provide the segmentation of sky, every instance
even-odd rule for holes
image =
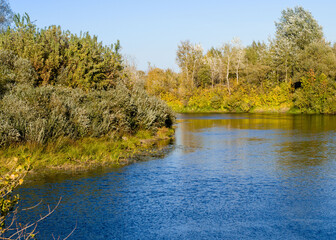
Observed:
[[[123,55],[140,70],[147,71],[149,63],[153,66],[178,70],[176,62],[176,50],[181,41],[189,40],[193,43],[198,43],[202,45],[205,51],[212,47],[218,47],[235,37],[239,37],[245,47],[255,41],[266,41],[274,36],[275,30],[274,22],[279,20],[282,10],[300,5],[310,12],[323,28],[326,39],[332,43],[336,42],[336,16],[334,12],[336,8],[336,0],[308,0],[304,1],[294,0],[213,0],[95,0],[8,0],[13,12],[22,14],[26,12],[40,29],[52,25],[60,25],[63,30],[69,30],[73,33],[87,32],[98,37],[104,44],[108,45],[120,40]]]

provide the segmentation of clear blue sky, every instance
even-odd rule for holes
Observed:
[[[229,41],[234,37],[240,37],[244,45],[249,45],[254,40],[266,41],[273,36],[275,31],[274,22],[280,18],[282,9],[299,5],[310,11],[318,22],[322,26],[327,40],[336,43],[336,16],[335,12],[336,6],[336,0],[308,0],[304,1],[294,0],[233,0],[229,1],[203,0],[103,0],[90,1],[86,0],[8,0],[14,12],[19,13],[27,12],[40,28],[51,25],[60,25],[62,29],[77,33],[81,31],[87,31],[95,35],[105,44],[110,44],[120,40],[122,48],[122,53],[129,56],[135,60],[139,69],[146,70],[149,62],[157,67],[178,70],[175,61],[175,57],[177,46],[182,40],[189,40],[195,43],[200,43],[206,50],[212,46],[219,46],[223,43]]]

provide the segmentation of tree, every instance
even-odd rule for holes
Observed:
[[[275,69],[276,69],[279,74],[284,75],[285,82],[287,82],[288,81],[289,69],[294,69],[294,66],[296,61],[296,57],[297,51],[296,51],[292,48],[288,39],[285,38],[280,41],[276,41],[272,43],[272,47],[271,51],[272,51],[273,64]],[[294,73],[292,71],[291,73],[291,77],[292,77]]]
[[[222,57],[221,63],[223,71],[225,71],[227,88],[230,96],[231,93],[229,77],[233,59],[234,52],[233,47],[233,41],[221,45],[223,46],[220,49],[221,54],[220,54]]]
[[[225,57],[226,61],[226,76],[227,86],[229,93],[230,94],[231,94],[230,85],[229,77],[230,71],[230,67],[232,55],[232,45],[230,43],[226,43],[228,44],[223,45],[222,49],[223,51],[223,56]]]
[[[256,83],[260,84],[267,79],[267,76],[271,69],[271,68],[269,64],[270,60],[269,59],[270,56],[268,46],[264,43],[252,41],[254,42],[251,45],[246,47],[245,52],[245,57],[246,65],[244,71],[245,69],[245,74],[248,82],[252,83]]]
[[[210,67],[206,64],[202,64],[197,74],[197,81],[198,87],[201,87],[206,88],[212,81],[211,72]]]
[[[233,56],[233,46],[230,41],[229,43],[228,43],[223,44],[220,48],[217,49],[215,48],[211,48],[207,54],[209,58],[208,63],[211,68],[212,74],[211,74],[213,79],[215,78],[218,73],[219,83],[219,84],[223,84],[226,79],[226,83],[229,94],[231,94],[230,83],[229,78],[231,66],[231,64]]]
[[[293,9],[288,8],[287,10],[282,11],[282,15],[279,22],[275,22],[276,30],[276,39],[281,40],[285,38],[289,41],[292,46],[298,48],[303,49],[309,44],[314,41],[321,40],[323,36],[322,28],[313,17],[312,14],[301,7],[296,7]]]
[[[213,89],[216,79],[220,78],[219,77],[220,71],[220,60],[218,54],[214,54],[212,50],[208,51],[208,52],[204,58],[204,63],[209,67],[210,71],[211,85]]]
[[[163,93],[168,93],[166,92],[174,93],[177,91],[178,85],[178,78],[177,74],[172,71],[171,69],[167,69],[165,70],[155,67],[153,67],[149,66],[149,70],[148,71],[147,76],[145,76],[145,87],[148,93],[152,95],[159,96]]]
[[[236,79],[237,85],[239,82],[239,71],[243,62],[245,52],[240,39],[239,38],[235,38],[232,40],[233,48],[233,55],[234,61],[233,61],[235,69]]]
[[[100,42],[96,36],[92,36],[88,33],[79,34],[81,35],[72,34],[68,31],[62,31],[60,26],[53,26],[43,29],[38,29],[36,25],[32,23],[28,14],[21,16],[18,14],[13,17],[15,26],[0,34],[0,48],[11,52],[21,58],[29,60],[37,75],[36,85],[59,84],[74,87],[80,87],[84,89],[105,89],[116,86],[117,81],[124,77],[122,58],[121,54],[119,53],[120,47],[119,41],[111,46],[105,46]]]
[[[329,43],[324,41],[317,42],[313,42],[306,47],[301,53],[298,57],[299,68],[299,72],[302,77],[304,75],[311,70],[313,70],[315,74],[319,75],[323,73],[330,79],[336,80],[336,55]]]
[[[33,85],[36,79],[36,74],[33,67],[27,59],[24,59],[17,56],[10,51],[0,49],[0,96],[4,94],[9,84],[27,83]],[[1,146],[1,139],[0,144]]]
[[[191,44],[190,41],[183,41],[178,47],[176,60],[183,73],[185,76],[185,78],[187,85],[193,89],[196,85],[196,79],[197,73],[202,63],[203,53],[203,49],[201,45],[199,44]]]
[[[336,103],[335,99],[336,89],[336,85],[335,81],[331,81],[325,74],[316,75],[313,71],[311,71],[301,78],[302,87],[295,92],[294,97],[294,106],[298,108],[301,112],[316,113],[328,113],[335,114],[336,110]]]
[[[323,39],[323,35],[322,28],[313,17],[312,14],[301,7],[298,6],[293,9],[289,8],[282,11],[282,15],[279,22],[275,22],[276,30],[275,39],[271,42],[272,48],[273,57],[275,66],[283,77],[283,74],[286,82],[289,77],[293,77],[297,67],[297,60],[296,58],[300,52],[312,42],[320,41]]]
[[[126,84],[137,84],[143,86],[145,85],[145,72],[137,70],[137,64],[136,60],[133,56],[129,55],[123,55],[123,59],[124,67],[123,71],[125,76],[127,76],[127,78],[122,80],[126,80],[126,79],[128,80],[123,82]]]
[[[0,0],[0,30],[3,29],[9,25],[12,20],[13,13],[11,9],[7,0]]]

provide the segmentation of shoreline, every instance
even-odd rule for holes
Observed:
[[[124,136],[117,140],[113,140],[106,138],[87,138],[78,140],[73,142],[64,140],[64,142],[55,144],[56,146],[49,144],[45,146],[32,146],[28,144],[8,147],[0,150],[0,172],[5,172],[19,165],[29,165],[30,169],[28,175],[47,175],[50,173],[75,173],[89,171],[99,168],[119,168],[136,162],[140,159],[154,157],[162,154],[167,146],[174,141],[174,129],[160,128],[156,134],[152,134],[148,131],[142,131],[133,136]]]
[[[327,113],[307,112],[303,112],[298,109],[291,108],[287,107],[267,107],[261,108],[263,107],[259,107],[253,109],[249,111],[234,111],[222,110],[210,109],[212,110],[206,109],[188,109],[188,108],[176,110],[174,111],[178,114],[189,114],[198,113],[210,114],[212,113],[217,114],[221,114],[242,113],[248,113],[253,114],[257,113],[264,114],[285,114],[298,115],[303,114],[312,115],[316,114],[317,115],[335,115],[331,113]]]

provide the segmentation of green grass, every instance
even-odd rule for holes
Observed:
[[[134,135],[125,135],[121,138],[115,139],[107,137],[99,138],[85,138],[75,141],[68,139],[59,139],[55,142],[43,146],[30,144],[18,145],[12,145],[6,148],[0,149],[0,172],[7,171],[19,164],[24,164],[28,162],[34,172],[39,172],[47,170],[87,170],[94,167],[101,166],[122,166],[128,164],[130,159],[134,158],[139,154],[151,154],[153,150],[163,145],[167,144],[168,140],[172,140],[174,131],[173,129],[161,128],[154,134],[149,131],[141,130]]]

